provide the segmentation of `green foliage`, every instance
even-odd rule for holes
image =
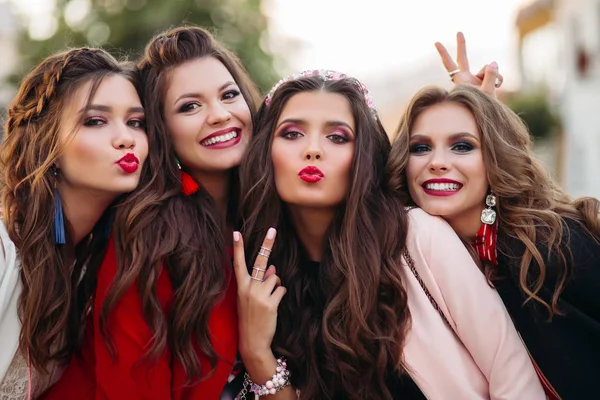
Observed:
[[[517,113],[526,124],[533,139],[543,139],[548,138],[555,134],[560,124],[559,117],[548,101],[546,92],[541,91],[531,93],[519,94],[510,99],[506,104],[516,113]]]
[[[146,44],[152,36],[166,29],[184,24],[192,24],[207,28],[237,54],[259,88],[264,94],[276,80],[277,76],[273,68],[273,57],[262,49],[260,44],[267,25],[266,19],[261,12],[261,0],[56,0],[56,15],[58,23],[58,28],[55,34],[47,40],[39,41],[32,40],[24,31],[19,46],[22,52],[23,62],[17,75],[17,79],[49,54],[66,48],[86,45],[101,46],[117,56],[126,56],[134,60],[142,53]],[[84,18],[69,18],[75,8]],[[82,5],[84,10],[87,3],[90,12],[81,13]]]

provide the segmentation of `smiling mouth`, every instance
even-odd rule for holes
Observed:
[[[426,189],[432,191],[446,191],[444,192],[452,191],[456,191],[460,190],[462,185],[461,185],[457,183],[429,183],[425,185],[422,186]]]
[[[236,130],[229,132],[222,135],[216,136],[205,140],[200,143],[202,145],[208,147],[221,143],[225,143],[236,139],[240,134],[240,132]]]

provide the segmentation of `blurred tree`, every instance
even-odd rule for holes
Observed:
[[[23,62],[14,78],[18,79],[33,66],[49,54],[70,47],[76,47],[85,45],[100,46],[117,56],[127,56],[134,61],[142,53],[146,44],[152,36],[166,29],[183,24],[193,24],[207,28],[237,54],[262,93],[266,92],[277,79],[273,66],[273,57],[261,47],[268,22],[261,12],[261,0],[63,0],[56,0],[55,16],[57,24],[56,32],[49,38],[41,41],[31,39],[26,31],[21,34],[19,46]]]
[[[557,113],[548,101],[548,97],[544,90],[527,93],[519,93],[506,100],[506,103],[514,112],[518,114],[528,127],[530,134],[533,139],[545,139],[550,137],[555,134],[560,127],[560,121]]]

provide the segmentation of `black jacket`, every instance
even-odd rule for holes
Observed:
[[[518,271],[521,257],[526,247],[521,241],[510,238],[504,238],[500,235],[498,239],[498,254],[499,280],[494,283],[526,346],[543,373],[563,400],[600,399],[600,246],[577,222],[565,220],[565,238],[570,235],[569,245],[573,258],[572,262],[567,256],[568,265],[571,275],[559,299],[558,307],[565,315],[556,315],[548,322],[548,310],[537,301],[531,300],[525,304],[526,296],[520,288]],[[547,276],[539,295],[550,304],[557,277],[557,259],[553,256],[548,257],[548,250],[538,246],[547,267]],[[538,271],[537,263],[533,260],[530,270]]]

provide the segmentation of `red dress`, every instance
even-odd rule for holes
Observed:
[[[142,305],[135,282],[128,290],[112,311],[108,319],[108,326],[118,352],[114,362],[101,335],[99,320],[100,311],[108,289],[117,271],[117,262],[114,244],[111,240],[98,275],[96,295],[86,331],[86,338],[81,354],[74,356],[60,380],[40,398],[52,400],[88,399],[105,400],[167,399],[180,400],[200,399],[205,400],[217,400],[226,384],[237,354],[237,287],[233,273],[224,298],[213,308],[209,320],[213,347],[218,355],[218,362],[215,372],[208,378],[191,386],[184,386],[186,378],[182,364],[171,359],[170,353],[167,349],[156,362],[136,363],[145,355],[147,347],[152,340],[152,332],[142,316]],[[165,313],[173,294],[173,288],[167,272],[163,269],[157,282],[157,295]],[[201,358],[203,371],[210,371],[208,360]]]

